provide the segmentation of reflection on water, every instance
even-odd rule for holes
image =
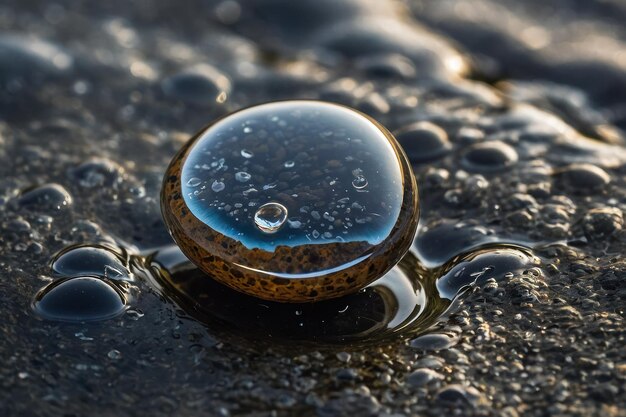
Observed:
[[[530,250],[519,246],[502,244],[485,246],[463,254],[458,254],[442,266],[427,268],[411,251],[386,274],[356,293],[313,303],[287,303],[265,300],[236,291],[218,282],[198,268],[173,244],[145,254],[132,253],[128,248],[94,244],[71,246],[60,252],[51,263],[55,278],[37,294],[33,307],[43,319],[76,322],[108,320],[132,308],[136,279],[144,280],[157,289],[162,295],[176,304],[190,317],[205,324],[211,329],[224,331],[254,339],[266,339],[324,344],[374,342],[396,336],[409,337],[426,332],[441,320],[452,307],[457,308],[459,299],[466,289],[485,284],[489,279],[501,281],[538,264],[538,260]]]
[[[198,269],[173,245],[155,253],[146,260],[146,269],[161,287],[162,292],[181,306],[188,314],[205,323],[225,325],[232,330],[256,337],[270,337],[293,340],[327,342],[332,343],[367,339],[374,340],[395,334],[405,329],[422,330],[427,329],[449,304],[449,300],[440,299],[436,293],[432,275],[426,275],[420,270],[416,259],[410,255],[385,275],[357,293],[320,302],[301,304],[271,302],[237,292],[215,281]]]

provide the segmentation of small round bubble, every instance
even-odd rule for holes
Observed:
[[[281,228],[287,219],[288,211],[286,207],[281,204],[275,202],[271,202],[263,205],[257,210],[254,216],[254,221],[256,226],[265,233],[275,233]]]

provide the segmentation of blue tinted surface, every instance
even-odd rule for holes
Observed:
[[[105,281],[95,277],[77,277],[51,283],[37,295],[34,308],[43,318],[51,320],[75,322],[105,320],[116,316],[124,311],[125,301],[121,294]]]
[[[389,235],[399,215],[403,196],[403,177],[398,155],[383,131],[361,114],[344,107],[328,103],[309,101],[289,101],[261,105],[241,111],[217,122],[201,134],[190,150],[183,166],[181,180],[185,202],[195,216],[215,230],[241,242],[248,248],[260,248],[272,251],[276,246],[366,241],[373,245],[380,243]],[[254,223],[254,214],[259,207],[268,202],[278,202],[288,209],[287,222],[277,233],[263,233]]]

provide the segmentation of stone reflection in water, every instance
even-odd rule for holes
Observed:
[[[263,104],[236,112],[210,125],[189,141],[172,161],[165,175],[162,194],[162,211],[170,232],[187,257],[213,278],[236,290],[268,300],[287,302],[310,302],[342,296],[357,291],[384,274],[398,263],[411,244],[417,225],[418,215],[417,186],[406,156],[392,135],[382,126],[368,116],[343,106],[324,102],[299,100]]]
[[[182,307],[188,314],[205,323],[213,325],[225,325],[228,331],[240,332],[252,337],[273,337],[281,339],[333,343],[364,340],[373,341],[406,331],[419,332],[433,325],[449,305],[449,300],[441,299],[437,295],[432,277],[424,275],[415,258],[409,254],[400,263],[381,278],[375,281],[359,292],[337,298],[311,303],[283,303],[264,300],[237,292],[213,280],[187,260],[176,246],[171,246],[159,251],[147,261],[150,273],[162,288],[162,292]]]

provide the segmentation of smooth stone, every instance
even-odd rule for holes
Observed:
[[[477,406],[486,403],[486,399],[483,394],[475,388],[457,384],[452,384],[444,387],[436,393],[436,400],[441,403],[462,404],[467,404],[473,406]]]
[[[443,359],[435,356],[423,356],[415,362],[415,365],[422,368],[441,369],[444,367],[444,363]]]
[[[604,208],[598,208],[588,211],[583,218],[583,229],[587,237],[591,240],[598,240],[615,235],[622,230],[624,223],[623,211],[615,207],[606,207]]]
[[[559,171],[559,175],[563,178],[569,187],[573,189],[576,193],[583,194],[591,194],[600,190],[610,183],[611,179],[610,175],[603,169],[594,165],[584,163],[582,164],[573,164],[565,167]]]
[[[430,33],[417,24],[404,23],[397,20],[382,16],[342,21],[319,32],[319,37],[313,41],[330,51],[336,53],[348,59],[357,59],[367,56],[385,54],[395,54],[404,56],[412,62],[417,72],[426,76],[438,77],[464,73],[467,69],[467,64],[458,52],[442,39]]]
[[[355,67],[368,76],[380,79],[410,79],[416,77],[416,71],[412,62],[403,55],[393,53],[387,54],[369,55],[356,60]]]
[[[242,3],[245,8],[254,18],[253,23],[263,22],[267,25],[264,29],[277,33],[269,33],[288,43],[303,41],[310,45],[310,37],[316,30],[325,28],[334,23],[371,14],[388,14],[390,10],[385,3],[375,1],[345,0],[338,2],[334,0],[300,0],[296,3],[282,0],[243,0]],[[250,29],[242,24],[249,22],[244,20],[241,25],[243,30]]]
[[[449,152],[452,148],[446,132],[438,126],[430,122],[417,122],[394,131],[394,135],[406,153],[412,163],[419,163],[431,161],[440,158]]]
[[[166,172],[162,194],[162,212],[171,233],[187,257],[213,278],[241,292],[274,301],[307,302],[342,296],[356,291],[382,276],[398,262],[407,250],[414,236],[418,218],[417,187],[409,164],[392,135],[373,119],[344,106],[318,101],[284,101],[255,106],[232,114],[207,127],[188,142],[174,159]],[[269,203],[281,210],[259,211]]]
[[[229,79],[217,69],[207,64],[200,64],[171,76],[163,80],[162,84],[162,88],[166,96],[191,104],[202,106],[209,105],[225,101],[231,90],[231,83]]]
[[[69,54],[60,48],[44,40],[16,35],[2,35],[0,38],[0,81],[5,82],[13,78],[21,78],[31,81],[60,75],[72,68],[73,64],[73,59]]]
[[[407,384],[414,387],[421,387],[435,382],[439,382],[444,380],[444,376],[441,374],[431,369],[426,368],[422,368],[416,370],[409,375],[406,380]]]
[[[464,154],[461,162],[464,167],[470,171],[474,172],[495,171],[500,171],[516,164],[518,160],[518,155],[515,149],[506,143],[499,141],[483,142],[470,146]]]
[[[410,341],[409,345],[413,348],[424,351],[436,351],[448,349],[453,346],[458,342],[458,336],[452,336],[442,333],[431,333],[424,335],[420,336]]]

